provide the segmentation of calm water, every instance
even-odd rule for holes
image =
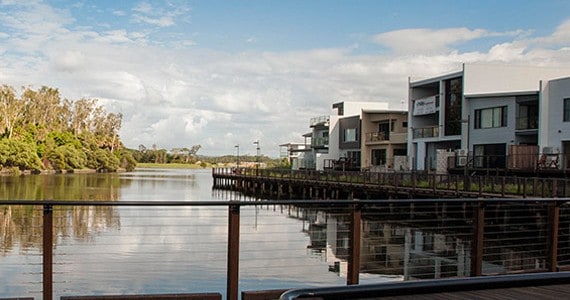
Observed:
[[[54,212],[54,228],[56,244],[54,250],[54,289],[56,297],[68,295],[216,292],[226,293],[227,208],[223,207],[169,207],[149,208],[119,207],[55,207]],[[329,271],[329,267],[336,259],[326,245],[317,250],[312,247],[308,223],[299,211],[270,206],[243,208],[241,212],[240,259],[240,290],[254,290],[344,284],[347,279],[340,274]],[[181,200],[186,201],[208,200],[225,201],[235,197],[248,200],[227,192],[212,191],[211,170],[174,170],[140,169],[135,172],[119,174],[89,174],[0,177],[0,199],[34,199],[116,201],[144,200],[149,201]],[[0,206],[0,297],[34,297],[41,300],[42,259],[41,254],[41,208],[26,206]]]

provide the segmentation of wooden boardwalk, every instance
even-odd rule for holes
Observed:
[[[397,300],[406,300],[410,299],[417,300],[440,299],[456,300],[479,299],[511,300],[550,299],[555,300],[570,299],[570,284],[558,284],[560,285],[538,286],[498,289],[491,289],[471,291],[466,291],[446,292],[425,294],[379,297],[376,299]]]
[[[543,198],[564,197],[570,195],[570,183],[569,179],[547,178],[527,178],[498,176],[467,176],[448,174],[386,173],[354,172],[322,172],[244,169],[234,169],[220,168],[213,170],[214,188],[235,190],[246,194],[255,195],[271,199],[355,199],[422,198],[516,198],[539,197]]]
[[[517,299],[570,299],[570,272],[559,272],[555,273],[547,273],[478,277],[404,282],[353,286],[306,289],[288,291],[279,298],[285,300],[301,299],[311,296],[317,299],[390,299],[394,300],[421,299],[447,299],[451,300],[462,299],[494,299],[498,300]]]

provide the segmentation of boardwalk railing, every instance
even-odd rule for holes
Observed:
[[[422,197],[447,197],[451,198],[466,197],[490,198],[503,197],[516,198],[539,197],[570,197],[570,180],[563,178],[549,178],[506,176],[442,174],[438,174],[411,172],[368,172],[292,170],[241,168],[215,168],[212,172],[215,187],[224,188],[233,187],[239,190],[258,189],[269,188],[271,183],[281,183],[287,185],[279,188],[287,190],[280,193],[289,197],[297,193],[297,198],[307,199],[312,198],[332,199],[339,198],[336,194],[323,195],[321,191],[320,197],[289,189],[303,186],[312,188],[318,192],[318,188],[329,188],[326,192],[334,191],[335,185],[344,189],[349,187],[362,192],[359,198],[389,198],[381,196],[386,195],[411,198]],[[245,185],[254,183],[255,187]],[[265,182],[268,186],[264,187]]]
[[[229,192],[219,191],[235,201],[119,201],[2,201],[0,208],[2,250],[0,260],[16,244],[20,244],[20,251],[31,252],[37,247],[41,256],[41,288],[43,299],[88,293],[77,288],[98,286],[95,290],[100,294],[124,293],[144,276],[157,281],[164,273],[174,273],[173,278],[187,282],[184,289],[170,292],[191,293],[221,292],[228,299],[247,299],[248,292],[259,289],[261,281],[265,290],[282,290],[320,285],[339,285],[339,280],[347,285],[382,282],[388,280],[431,279],[568,270],[570,266],[570,210],[566,199],[454,199],[334,200],[330,201],[310,200],[253,201]],[[213,284],[204,278],[210,271],[225,274],[225,290],[218,290],[224,285]],[[13,278],[18,278],[18,271],[37,275],[36,262],[28,266],[12,266]],[[203,225],[198,217],[203,214],[214,216],[215,220]],[[31,295],[0,295],[0,297],[22,297]],[[0,282],[0,291],[5,290],[4,283]],[[28,238],[24,237],[25,231],[31,231]]]

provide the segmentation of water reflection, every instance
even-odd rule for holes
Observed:
[[[58,295],[219,292],[224,292],[226,283],[227,207],[54,207],[54,289]],[[343,285],[346,281],[346,262],[349,249],[349,213],[328,208],[306,208],[290,206],[263,205],[242,207],[240,214],[240,289],[245,290],[288,288],[324,285]],[[464,276],[470,272],[471,210],[460,204],[446,207],[410,205],[373,207],[363,211],[361,257],[361,283],[391,280]],[[1,178],[0,199],[29,199],[131,201],[256,200],[237,193],[212,189],[211,170],[166,170],[142,169],[133,173],[115,174],[89,174],[7,177]],[[41,299],[41,238],[42,207],[0,205],[0,297],[32,296]],[[502,271],[519,268],[498,243],[518,221],[511,224],[502,212],[509,213],[508,209],[489,209],[492,213],[489,241],[485,269]],[[509,252],[521,261],[533,261],[532,256]],[[533,226],[544,228],[539,217]],[[537,233],[529,229],[525,234],[527,238]]]

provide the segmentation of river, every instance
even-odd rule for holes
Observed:
[[[227,207],[102,207],[90,206],[86,207],[54,207],[54,296],[174,293],[226,292]],[[242,207],[240,235],[240,290],[256,290],[345,284],[346,280],[342,273],[329,271],[330,266],[337,260],[326,245],[317,249],[311,246],[310,225],[301,212],[279,207]],[[138,169],[130,173],[38,175],[0,178],[0,199],[25,199],[116,201],[202,201],[248,200],[237,194],[212,190],[211,170],[161,169]],[[41,300],[42,280],[42,214],[41,207],[0,205],[0,297],[34,297]]]

